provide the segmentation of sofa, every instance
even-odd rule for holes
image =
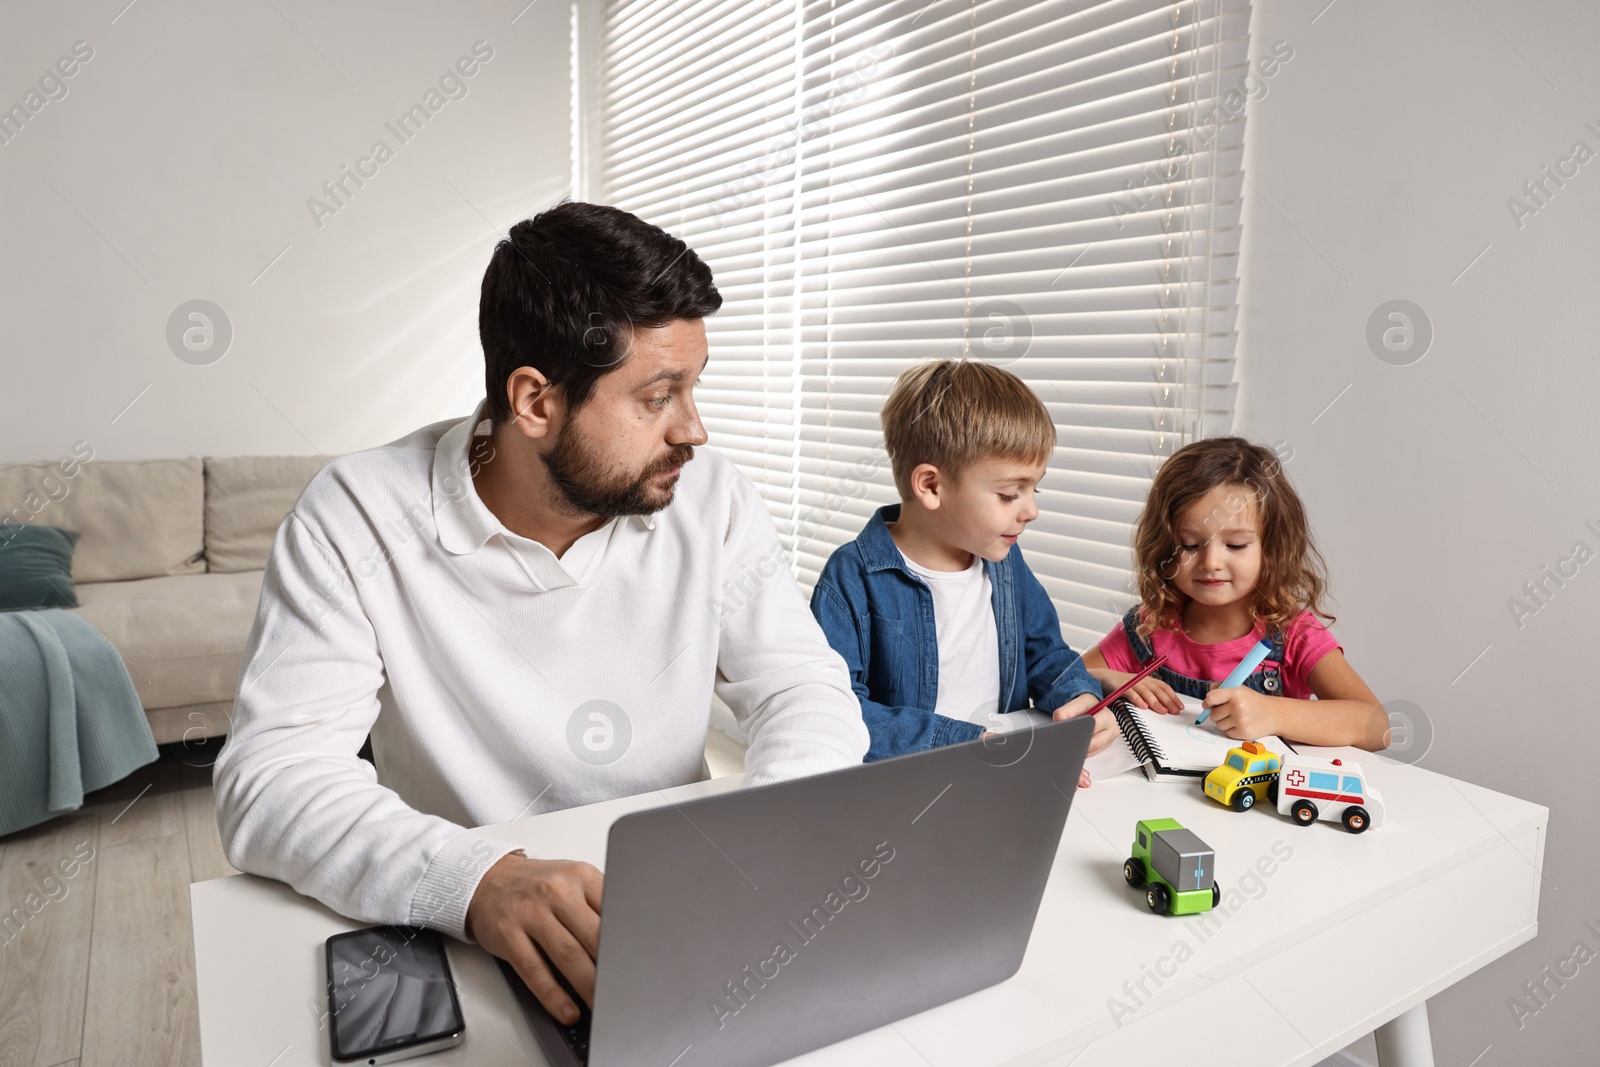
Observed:
[[[123,658],[158,744],[227,734],[245,644],[253,622],[268,554],[277,528],[311,477],[327,460],[320,456],[250,456],[118,461],[93,459],[91,449],[57,461],[0,466],[0,519],[59,527],[80,533],[71,565],[81,616],[108,638]]]

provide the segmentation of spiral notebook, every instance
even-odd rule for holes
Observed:
[[[1210,721],[1196,725],[1202,706],[1199,700],[1180,696],[1185,709],[1177,714],[1166,714],[1137,708],[1124,699],[1114,702],[1112,708],[1127,747],[1147,778],[1153,781],[1195,781],[1223,763],[1229,749],[1243,743],[1218,732]],[[1257,739],[1270,750],[1282,754],[1296,752],[1294,748],[1276,735]]]

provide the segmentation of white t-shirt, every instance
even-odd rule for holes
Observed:
[[[971,566],[959,572],[929,570],[901,554],[910,570],[926,581],[933,598],[939,662],[935,713],[954,719],[985,724],[999,711],[999,674],[997,629],[992,604],[992,587],[981,557],[975,556]]]

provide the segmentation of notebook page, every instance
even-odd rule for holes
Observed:
[[[1090,771],[1091,781],[1100,781],[1125,772],[1137,769],[1142,766],[1119,734],[1108,747],[1086,758],[1085,767]]]
[[[1241,745],[1242,741],[1228,737],[1217,730],[1211,720],[1195,725],[1203,706],[1199,700],[1179,695],[1185,709],[1176,715],[1135,708],[1131,709],[1133,715],[1143,724],[1145,732],[1164,754],[1160,761],[1165,767],[1186,770],[1209,771],[1223,763],[1229,749]],[[1293,751],[1278,736],[1270,735],[1257,740],[1268,749],[1281,755]]]

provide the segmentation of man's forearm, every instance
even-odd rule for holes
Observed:
[[[228,860],[240,869],[276,878],[348,916],[371,921],[428,925],[462,937],[466,905],[481,873],[504,851],[443,818],[414,810],[398,794],[376,782],[372,766],[355,755],[380,713],[378,692],[386,677],[370,624],[353,601],[334,611],[317,611],[323,589],[335,588],[338,580],[313,532],[292,514],[279,530],[264,578],[257,620],[248,643],[230,736],[214,770],[219,824]]]
[[[250,743],[231,740],[217,771],[219,824],[229,862],[242,870],[274,878],[348,916],[366,921],[428,926],[464,939],[465,914],[481,874],[515,846],[487,840],[443,819],[418,812],[358,769],[340,769],[334,761],[311,758],[286,767],[267,757],[254,767]]]

